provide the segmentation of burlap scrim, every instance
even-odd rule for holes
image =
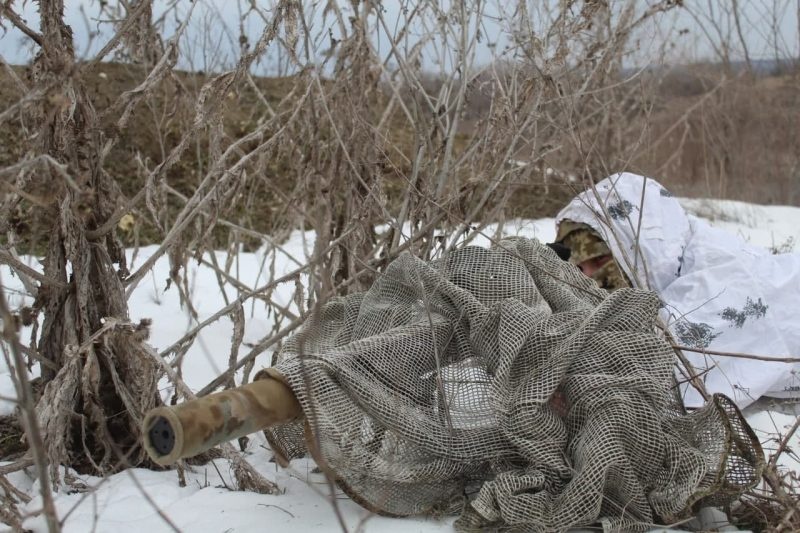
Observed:
[[[315,455],[337,475],[340,484],[358,503],[383,514],[404,515],[434,512],[462,512],[456,527],[469,529],[491,525],[555,532],[599,522],[617,530],[642,530],[655,523],[669,523],[691,514],[694,505],[726,503],[755,482],[762,466],[760,445],[734,405],[721,395],[701,410],[686,416],[676,399],[673,374],[674,352],[654,330],[659,300],[653,293],[627,288],[608,294],[537,241],[508,238],[489,250],[468,246],[429,264],[407,254],[394,261],[367,292],[333,300],[283,348],[278,367],[299,399],[319,450]],[[296,425],[266,432],[271,443],[286,458],[304,453],[302,427]]]

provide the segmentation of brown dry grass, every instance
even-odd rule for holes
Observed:
[[[693,74],[700,92],[684,95],[680,89],[667,88],[659,93],[656,111],[652,113],[648,136],[650,144],[632,163],[644,173],[660,179],[684,196],[723,198],[766,204],[800,205],[800,113],[800,93],[797,73],[763,77],[741,75],[726,79],[713,78],[714,70],[704,77],[702,70]]]
[[[630,150],[594,154],[610,170],[624,168],[655,177],[680,196],[722,198],[766,204],[800,205],[800,92],[796,73],[756,77],[741,75],[722,81],[722,73],[717,65],[695,65],[645,81],[654,85],[647,102],[631,106],[619,120],[628,123],[629,144],[639,143],[631,158]],[[176,71],[156,86],[155,95],[131,120],[112,149],[106,169],[129,198],[143,186],[143,168],[151,168],[175,147],[193,119],[192,101],[210,77],[203,74]],[[505,206],[505,217],[535,218],[554,215],[580,186],[562,179],[566,176],[583,177],[585,170],[568,147],[539,160],[535,173],[515,184],[516,190]],[[226,215],[233,221],[258,233],[280,232],[286,199],[296,190],[296,178],[290,168],[294,161],[276,159],[262,169],[265,180],[248,182],[243,193],[250,200]],[[222,120],[227,135],[237,140],[253,129],[269,107],[278,106],[297,81],[290,78],[254,78],[259,95],[250,84],[243,82],[229,91]],[[89,97],[97,109],[104,109],[139,83],[146,73],[141,66],[119,63],[100,63],[86,73],[85,84]],[[395,113],[390,131],[390,143],[396,151],[383,170],[388,205],[398,207],[406,191],[414,140],[414,127]],[[166,183],[184,195],[191,196],[208,165],[207,148],[198,143],[192,157],[182,158],[166,172]],[[455,149],[461,151],[477,128],[484,127],[492,97],[478,82],[471,91]],[[8,127],[0,129],[0,167],[18,161],[26,150],[21,128]],[[22,241],[45,233],[37,217],[18,212],[18,234]],[[136,217],[139,244],[158,242],[160,235],[146,217]],[[7,74],[0,70],[0,107],[6,107],[18,98]],[[224,246],[228,229],[215,230],[215,246]],[[167,200],[174,214],[184,204],[176,198]],[[427,86],[432,94],[441,83],[428,79]],[[123,234],[123,241],[134,245],[134,233]],[[260,241],[245,237],[245,246],[258,246]],[[21,245],[20,250],[41,251],[41,243],[30,248]],[[26,68],[16,66],[15,71],[24,78]],[[550,180],[545,169],[553,169]],[[287,197],[275,194],[275,187]]]

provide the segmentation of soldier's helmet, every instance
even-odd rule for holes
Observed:
[[[556,241],[571,250],[569,261],[577,266],[598,283],[600,287],[609,291],[632,286],[615,260],[609,247],[595,230],[586,224],[569,220],[562,220],[558,227]],[[602,262],[600,267],[589,271],[583,266],[593,261]]]

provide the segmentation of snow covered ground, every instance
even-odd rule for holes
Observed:
[[[321,475],[312,473],[313,463],[307,460],[296,461],[285,471],[269,462],[270,454],[261,434],[252,437],[246,454],[255,467],[284,490],[282,495],[271,496],[228,490],[234,485],[227,462],[221,459],[187,473],[186,486],[180,488],[175,471],[155,472],[141,469],[126,471],[104,479],[78,475],[87,490],[64,487],[54,496],[58,514],[67,532],[112,531],[116,533],[140,531],[242,532],[257,531],[341,531],[340,516],[349,530],[384,531],[451,531],[454,518],[434,519],[422,518],[392,519],[371,515],[338,491],[331,505],[331,490]],[[163,257],[135,289],[129,300],[131,319],[152,318],[150,344],[161,351],[182,337],[188,330],[226,305],[214,271],[193,261],[187,278],[192,302],[198,318],[193,318],[181,303],[175,286],[166,290],[169,267]],[[800,252],[800,208],[758,206],[728,201],[684,200],[685,208],[756,244],[785,251],[793,246]],[[313,234],[296,232],[276,250],[237,254],[231,265],[231,274],[247,287],[257,287],[274,278],[296,269],[313,247]],[[227,368],[233,323],[225,316],[201,331],[183,364],[185,382],[197,391]],[[746,413],[767,448],[775,448],[774,437],[793,424],[796,417],[791,408],[774,406],[761,402]],[[273,329],[277,319],[274,313],[267,313],[264,303],[250,300],[245,304],[246,326],[240,357]],[[553,219],[507,222],[502,233],[536,238],[549,243],[555,236]],[[38,486],[31,469],[9,475],[10,482],[34,498],[23,509],[32,513],[41,508]],[[17,278],[5,267],[0,267],[0,277],[13,309],[30,302]],[[15,404],[1,399],[15,396],[6,363],[0,363],[0,414],[11,413]],[[290,310],[294,309],[294,280],[274,288],[272,299]],[[132,272],[157,248],[153,246],[129,252]],[[34,531],[47,531],[42,516],[28,518],[24,525]],[[255,368],[269,366],[270,352],[260,355]],[[226,290],[227,299],[237,298],[239,291],[228,283]],[[787,458],[786,467],[800,472],[800,464]],[[218,264],[225,265],[226,254],[216,253]],[[40,268],[34,258],[24,258],[33,268]],[[474,243],[486,245],[490,239],[480,236]],[[162,392],[166,398],[171,392],[165,380]],[[487,228],[485,235],[492,235],[495,228]],[[22,330],[24,340],[30,331]]]

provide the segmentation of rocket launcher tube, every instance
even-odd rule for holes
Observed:
[[[262,378],[246,385],[210,395],[170,407],[164,406],[153,409],[147,413],[143,422],[143,435],[144,447],[151,459],[158,464],[166,466],[182,458],[194,456],[220,443],[229,441],[264,429],[271,426],[286,423],[302,416],[302,410],[295,396],[277,372],[261,371]]]

